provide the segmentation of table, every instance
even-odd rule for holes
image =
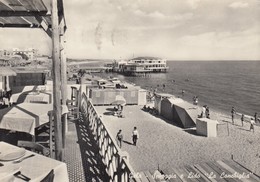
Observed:
[[[51,95],[52,96],[51,92],[42,92],[36,93],[38,92],[33,92],[25,93],[27,92],[23,92],[21,93],[17,93],[12,95],[10,99],[10,102],[17,103],[21,103],[25,102],[32,103],[51,103],[51,97],[52,99]]]
[[[0,128],[9,130],[13,130],[28,133],[34,136],[35,134],[35,128],[44,124],[50,121],[49,120],[48,112],[52,110],[53,106],[52,104],[45,104],[25,103],[20,103],[22,104],[18,104],[11,107],[0,110]]]
[[[46,157],[27,150],[26,151],[25,156],[32,155],[30,154],[35,154],[35,156],[27,159],[23,161],[19,164],[21,168],[20,170],[22,174],[30,178],[31,178],[30,182],[38,182],[44,178],[53,168],[54,172],[54,182],[69,182],[67,167],[65,163]],[[19,148],[17,147],[4,142],[0,142],[0,153],[1,151],[10,150],[14,150]],[[12,163],[14,162],[10,161],[0,161],[2,163],[6,166],[10,165],[11,166],[18,165]],[[23,180],[15,177],[16,178],[13,178],[14,182],[24,182]],[[8,179],[3,180],[0,179],[3,182],[8,181]],[[14,176],[10,176],[11,179]]]

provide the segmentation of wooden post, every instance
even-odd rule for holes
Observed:
[[[61,64],[61,91],[62,101],[62,105],[67,105],[67,66],[66,62],[65,47],[64,31],[63,27],[64,27],[63,23],[61,23],[60,26],[60,32],[61,48],[60,52]],[[63,147],[64,149],[65,145],[66,134],[68,130],[67,115],[67,113],[64,113],[62,117],[62,128]],[[60,21],[62,22],[64,21]]]
[[[61,85],[61,78],[60,51],[60,41],[59,32],[58,15],[57,4],[57,0],[52,0],[52,49],[53,69],[53,95],[54,103],[53,101],[54,121],[55,141],[55,158],[58,160],[62,161],[62,137],[61,118],[61,95],[60,91]]]

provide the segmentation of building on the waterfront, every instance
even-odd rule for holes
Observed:
[[[114,72],[123,73],[121,74],[136,76],[145,75],[148,73],[154,73],[163,72],[167,72],[168,68],[166,59],[164,59],[153,57],[138,57],[125,61],[122,60],[118,62],[115,61],[113,64],[113,70]]]
[[[36,58],[37,54],[37,50],[33,48],[24,49],[14,48],[12,50],[0,49],[0,58],[10,59],[14,57],[15,56],[20,55],[23,59],[28,60],[34,60]]]
[[[15,55],[25,55],[28,59],[29,60],[34,60],[37,53],[37,50],[32,48],[25,49],[13,48],[12,54]]]
[[[149,70],[151,72],[166,72],[168,69],[166,62],[166,59],[163,59],[155,57],[139,57],[129,60],[128,63],[129,65],[132,64],[140,66],[140,65],[144,67],[145,70]]]

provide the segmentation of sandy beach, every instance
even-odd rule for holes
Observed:
[[[209,138],[196,135],[196,129],[184,129],[177,126],[172,122],[150,114],[150,113],[143,111],[141,106],[125,106],[123,113],[125,117],[123,118],[119,118],[111,115],[111,111],[112,106],[96,106],[98,114],[102,115],[105,126],[107,127],[113,136],[116,136],[117,130],[122,129],[125,142],[123,143],[122,150],[128,152],[130,157],[130,163],[136,171],[154,170],[158,168],[164,169],[193,164],[197,164],[208,161],[223,159],[230,159],[233,154],[234,159],[259,175],[260,173],[260,131],[259,127],[255,127],[255,132],[249,132],[249,123],[244,123],[243,128],[241,125],[240,117],[235,118],[235,125],[232,125],[230,116],[211,111],[211,118],[218,120],[222,124],[219,130],[219,137],[213,138]],[[132,145],[131,133],[135,125],[137,127],[140,135],[137,146]],[[229,135],[227,129],[227,123],[228,121]]]

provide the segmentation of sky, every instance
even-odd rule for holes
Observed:
[[[66,21],[68,29],[66,33],[66,49],[67,57],[71,58],[90,59],[127,59],[139,56],[154,56],[174,60],[260,60],[260,0],[64,0],[64,5]],[[45,33],[41,30],[32,30],[28,35],[28,30],[21,29],[17,30],[0,29],[0,48],[23,47],[25,43],[29,47],[37,47],[41,53],[51,54],[51,41]]]

